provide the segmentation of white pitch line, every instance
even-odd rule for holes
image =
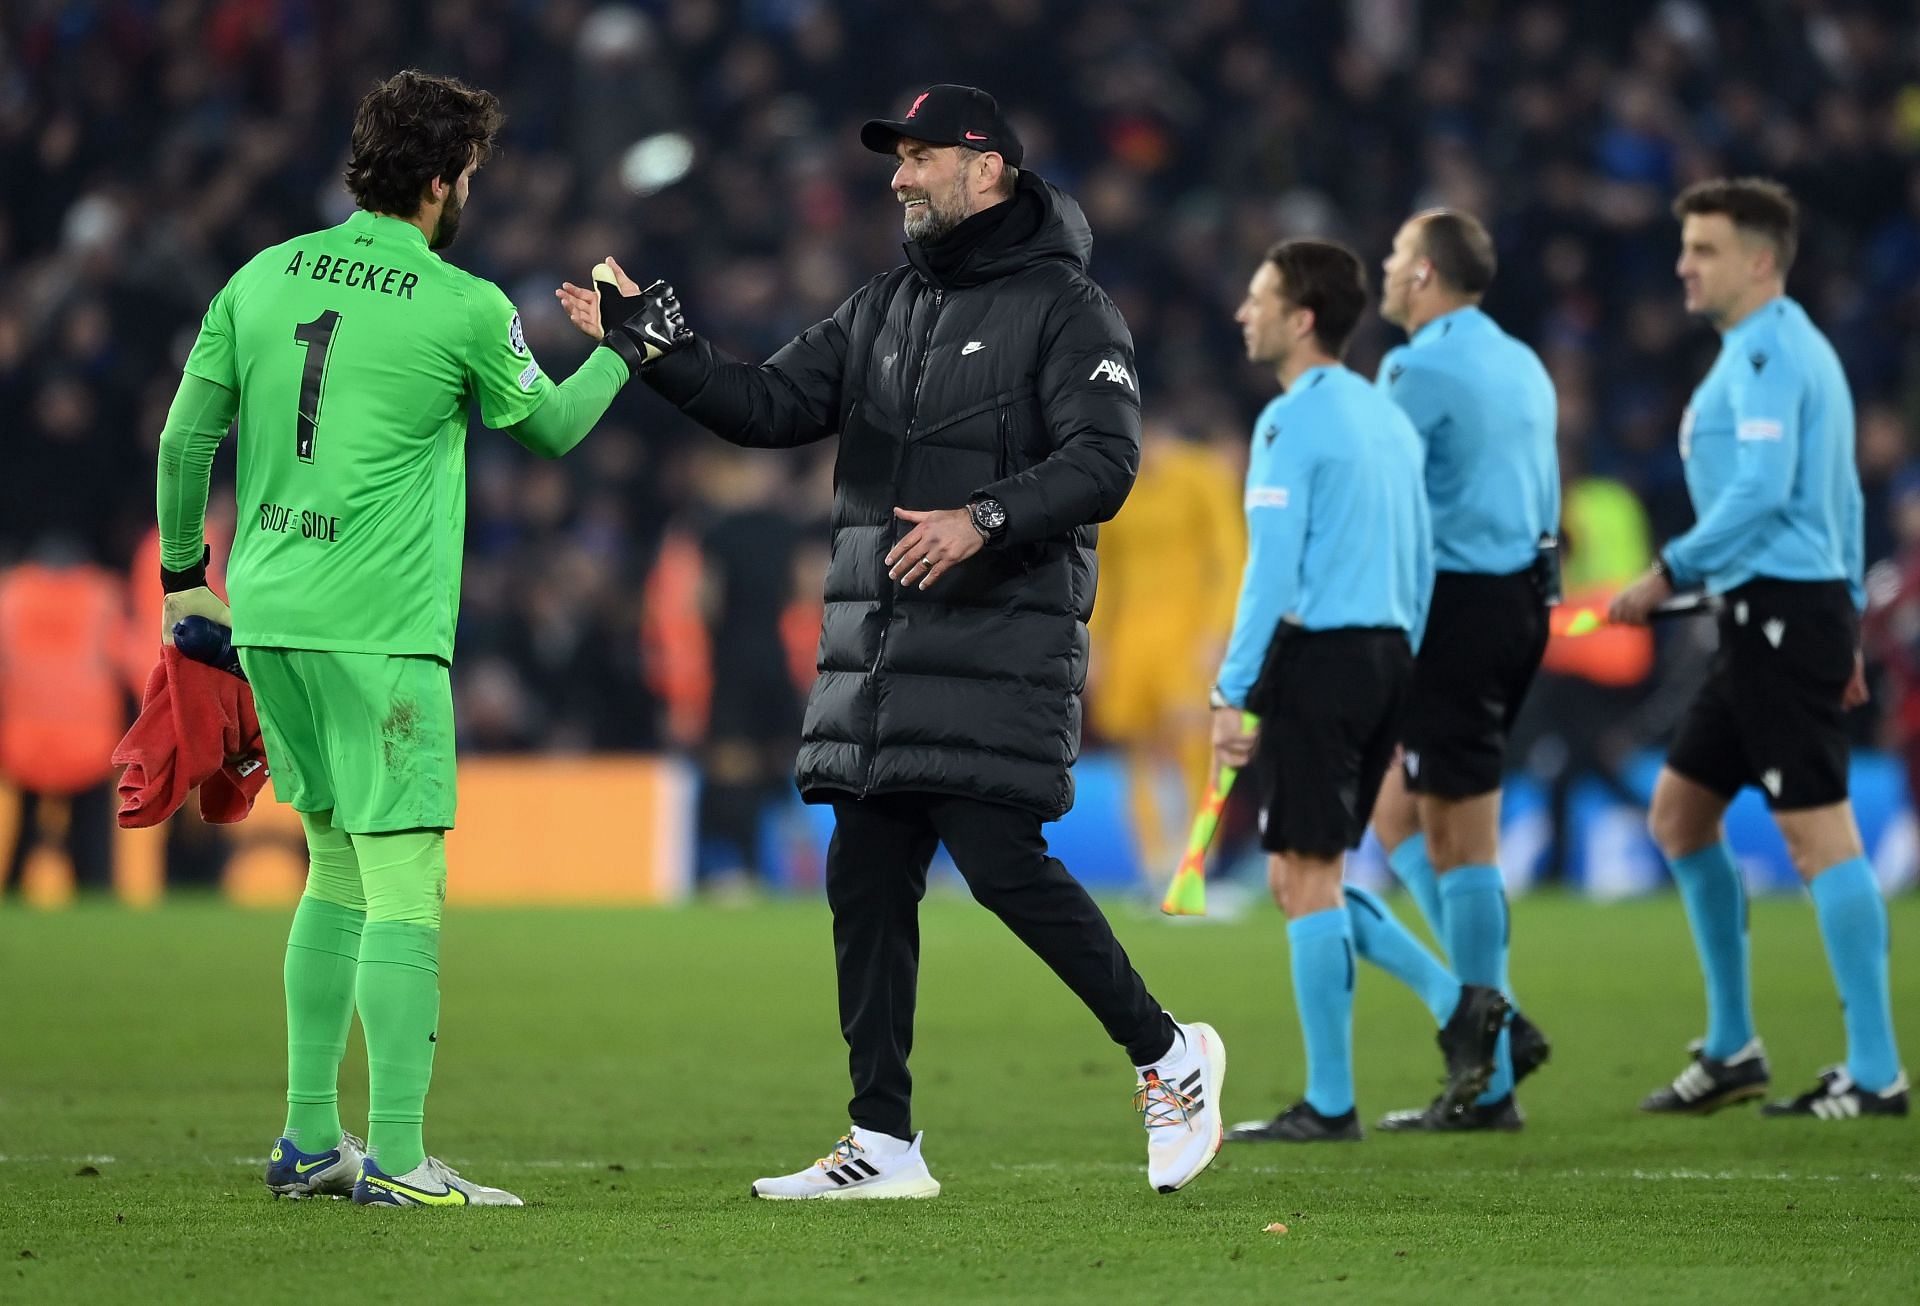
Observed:
[[[1684,1169],[1656,1170],[1611,1168],[1595,1169],[1575,1168],[1554,1170],[1453,1168],[1442,1172],[1449,1178],[1488,1179],[1623,1179],[1647,1182],[1690,1181],[1721,1182],[1751,1181],[1782,1182],[1847,1182],[1860,1181],[1920,1183],[1920,1173],[1817,1174],[1782,1170],[1759,1172]],[[1352,1166],[1279,1165],[1232,1162],[1229,1168],[1235,1172],[1287,1176],[1377,1176],[1410,1177],[1413,1171],[1390,1165]],[[990,1163],[989,1169],[1013,1173],[1079,1172],[1084,1171],[1136,1172],[1144,1168],[1137,1164],[1113,1161],[1067,1162]]]

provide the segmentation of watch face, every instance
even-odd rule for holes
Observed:
[[[1005,525],[1007,518],[1006,510],[997,500],[985,499],[974,502],[973,513],[980,525],[989,530],[997,530]]]

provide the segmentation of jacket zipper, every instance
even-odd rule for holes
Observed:
[[[944,290],[936,286],[911,403],[908,423],[903,439],[900,459],[896,461],[893,498],[897,501],[899,493],[899,473],[917,421],[919,400],[924,386],[931,346],[944,298]],[[868,676],[868,686],[873,689],[883,659],[886,640],[891,626],[893,599],[892,582],[888,581],[886,592],[887,611]],[[877,764],[879,740],[878,705],[876,692],[868,766],[859,797],[864,798],[870,793]]]

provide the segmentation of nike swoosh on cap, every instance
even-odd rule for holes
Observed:
[[[964,133],[965,140],[984,141],[988,139],[987,136],[969,131]]]

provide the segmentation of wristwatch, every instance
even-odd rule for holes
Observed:
[[[984,496],[973,499],[967,507],[973,523],[988,544],[998,543],[1005,536],[1008,520],[1008,515],[1003,505],[995,498]]]

